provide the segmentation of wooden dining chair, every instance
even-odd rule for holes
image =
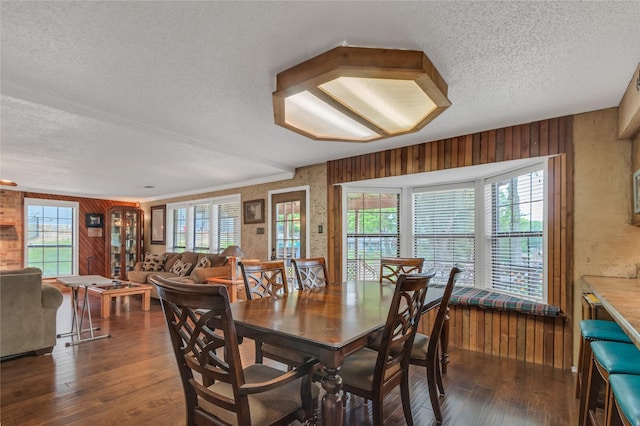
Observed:
[[[400,274],[412,274],[421,273],[422,271],[424,260],[423,258],[381,258],[380,269],[380,282],[389,282],[396,283]]]
[[[155,275],[149,279],[157,288],[179,370],[186,402],[187,425],[207,425],[238,424],[281,425],[313,418],[320,388],[309,380],[309,373],[314,365],[314,361],[308,361],[288,372],[284,372],[268,366],[256,364],[243,368],[241,361],[235,325],[232,316],[226,286],[210,286],[175,282]]]
[[[400,386],[402,404],[406,423],[413,426],[413,419],[411,411],[408,378],[409,358],[423,307],[430,276],[423,274],[406,275],[401,274],[398,279],[381,339],[379,351],[364,347],[346,358],[340,372],[343,383],[343,390],[372,401],[373,407],[373,425],[383,425],[383,399],[395,387]]]
[[[298,259],[292,259],[297,281],[298,290],[310,289],[326,286],[328,276],[325,259],[323,256],[318,258]]]
[[[444,396],[444,389],[442,378],[441,365],[439,361],[439,346],[440,338],[448,311],[448,307],[453,289],[460,275],[464,271],[457,267],[453,267],[450,272],[448,280],[429,336],[417,332],[410,355],[410,364],[426,367],[426,374],[428,386],[430,393],[430,398],[437,424],[443,423],[443,418],[436,389],[436,384],[440,395]]]
[[[286,268],[283,260],[275,260],[273,261],[243,261],[239,262],[241,269],[246,291],[247,300],[275,296],[279,293],[288,293],[288,286],[287,282]],[[264,357],[277,361],[286,365],[290,368],[303,362],[308,358],[302,354],[270,344],[265,344],[257,339],[255,342],[255,363],[263,363]]]

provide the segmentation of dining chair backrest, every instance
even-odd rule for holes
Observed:
[[[245,287],[247,300],[258,298],[274,296],[279,292],[288,293],[288,284],[286,272],[286,268],[283,260],[274,260],[270,261],[243,261],[239,262],[241,269]]]
[[[374,374],[373,389],[382,389],[386,382],[398,381],[407,371],[413,343],[423,308],[429,280],[434,274],[401,274],[398,279],[390,306],[386,322],[382,334]]]
[[[296,276],[298,290],[301,290],[322,287],[326,285],[328,276],[325,259],[323,256],[318,258],[298,259],[292,259]]]
[[[206,418],[212,415],[203,410],[197,399],[202,398],[210,404],[238,413],[239,418],[249,419],[249,409],[246,397],[237,399],[235,403],[227,397],[215,394],[206,388],[218,381],[228,383],[233,387],[235,395],[240,395],[237,391],[245,382],[238,345],[238,339],[230,308],[226,286],[208,286],[189,284],[171,281],[155,275],[149,279],[156,285],[170,335],[174,352],[179,369],[187,405],[187,425],[196,424],[195,418],[200,417]],[[219,318],[218,327],[214,327],[209,321],[214,318]]]
[[[387,281],[394,283],[397,282],[400,274],[412,274],[421,273],[422,271],[424,260],[423,258],[381,258],[380,269],[380,283]]]

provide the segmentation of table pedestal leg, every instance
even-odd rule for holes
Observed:
[[[322,399],[321,405],[322,421],[322,425],[341,426],[343,423],[343,403],[339,393],[342,387],[342,379],[338,373],[338,369],[324,367],[326,374],[322,380],[322,386],[326,392]]]

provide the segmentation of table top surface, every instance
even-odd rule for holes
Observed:
[[[81,275],[83,276],[78,276],[58,277],[57,280],[59,283],[64,285],[68,287],[75,287],[97,285],[106,285],[113,284],[113,279],[104,277],[99,275]]]
[[[342,284],[331,284],[317,289],[291,292],[286,295],[281,295],[231,304],[233,318],[240,333],[252,331],[254,335],[264,333],[267,338],[285,346],[294,342],[293,348],[312,347],[327,351],[341,351],[369,335],[384,326],[388,313],[395,286],[391,284],[381,284],[377,281],[349,281]],[[427,292],[425,310],[438,306],[444,290],[442,286],[430,286]]]
[[[88,290],[99,293],[116,293],[120,292],[143,291],[149,291],[154,287],[149,284],[137,283],[133,283],[125,281],[115,280],[119,283],[114,285],[113,281],[108,284],[99,284],[88,286]]]
[[[634,278],[619,278],[595,276],[583,276],[582,281],[598,298],[604,307],[621,327],[640,350],[640,279]]]

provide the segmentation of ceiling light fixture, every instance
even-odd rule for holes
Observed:
[[[6,186],[10,186],[14,187],[17,186],[17,183],[14,182],[9,180],[1,179],[0,181],[0,185]]]
[[[359,142],[367,142],[418,131],[452,104],[447,97],[448,86],[427,56],[420,51],[349,47],[340,46],[277,74],[276,90],[273,94],[274,119],[277,124],[315,140],[329,140]]]

